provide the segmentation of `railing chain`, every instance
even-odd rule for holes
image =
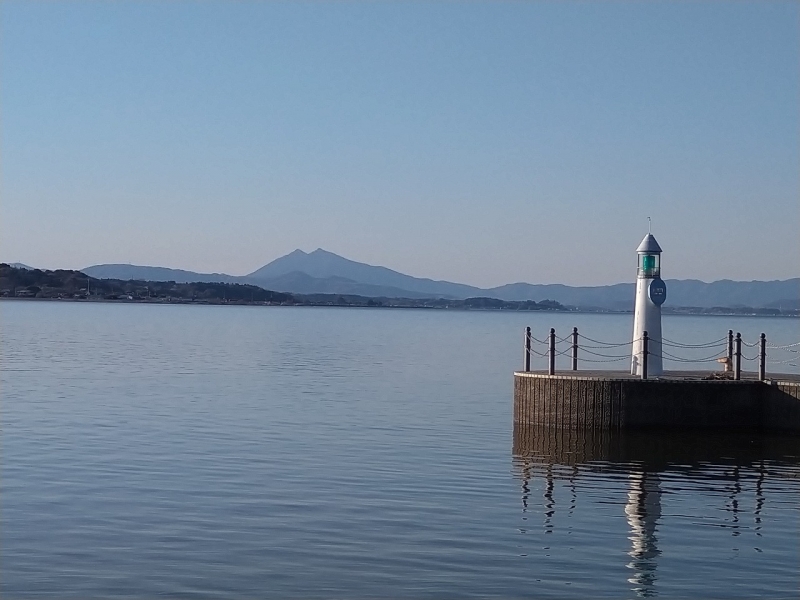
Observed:
[[[695,344],[684,343],[666,338],[659,340],[647,338],[649,348],[641,352],[668,361],[686,363],[705,363],[717,361],[726,356],[731,360],[735,380],[740,378],[742,361],[759,361],[758,370],[760,379],[765,379],[766,359],[766,350],[781,350],[795,354],[800,353],[800,342],[783,345],[768,344],[763,332],[756,343],[747,343],[738,332],[734,338],[733,332],[729,330],[729,335],[711,342]],[[541,340],[530,334],[530,328],[526,328],[526,368],[529,363],[529,357],[533,355],[548,359],[548,372],[555,373],[555,358],[572,354],[572,370],[577,370],[578,355],[579,351],[597,358],[580,358],[587,363],[608,363],[631,359],[630,355],[616,355],[603,352],[632,345],[646,340],[644,336],[629,342],[616,343],[597,340],[578,332],[574,327],[573,332],[563,337],[556,337],[555,330],[551,329],[547,338]],[[702,349],[719,349],[715,354],[700,358],[681,357],[664,350],[663,347],[697,350]],[[791,357],[784,360],[771,360],[769,364],[797,366],[798,358]],[[742,354],[742,346],[759,349],[758,354],[752,357]],[[531,345],[531,341],[546,347],[543,353]],[[660,353],[653,352],[650,348],[660,343],[662,347]],[[557,344],[570,343],[557,352]],[[590,343],[580,344],[580,339]]]

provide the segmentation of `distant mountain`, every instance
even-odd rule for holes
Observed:
[[[462,298],[479,295],[484,291],[479,288],[462,284],[412,277],[384,267],[370,265],[353,261],[319,248],[309,254],[298,249],[287,255],[277,259],[247,276],[251,281],[270,280],[294,272],[304,273],[316,278],[325,279],[332,277],[339,277],[363,284],[400,289],[407,293],[423,294],[427,297]]]
[[[800,278],[780,281],[760,281],[740,282],[725,280],[708,283],[697,280],[667,280],[667,303],[672,306],[711,308],[716,306],[733,307],[739,306],[796,308],[800,298]],[[635,283],[627,283],[590,287],[574,287],[557,284],[539,285],[518,283],[497,287],[486,291],[490,296],[509,301],[551,299],[566,305],[626,310],[632,308],[635,291]]]
[[[775,302],[779,303],[788,299],[800,299],[800,278],[778,281],[741,281],[721,280],[708,283],[697,280],[667,280],[667,302],[674,306],[686,306],[709,307],[719,306],[730,307],[742,306],[761,307],[776,307]]]
[[[266,289],[299,294],[338,294],[393,298],[440,298],[461,300],[472,297],[487,297],[510,301],[553,301],[569,306],[615,310],[632,310],[635,291],[633,282],[604,286],[576,287],[558,284],[515,283],[488,289],[444,281],[412,277],[384,267],[356,262],[321,249],[308,253],[298,250],[277,259],[248,275],[240,277],[217,273],[206,274],[174,269],[128,265],[96,265],[82,270],[93,277],[125,280],[174,281],[178,283],[213,282],[252,284]],[[667,305],[702,308],[748,306],[754,307],[795,308],[800,298],[800,278],[781,281],[761,281],[739,282],[724,280],[708,283],[696,280],[668,280]]]
[[[800,296],[795,298],[787,298],[774,301],[764,305],[769,308],[776,308],[782,310],[800,310]]]
[[[218,273],[209,274],[197,273],[189,271],[161,267],[141,266],[126,264],[103,264],[91,266],[81,270],[83,273],[99,279],[109,279],[155,281],[174,281],[178,283],[208,282],[237,283],[242,283],[244,278]]]
[[[635,295],[635,283],[624,283],[605,286],[579,287],[574,287],[561,284],[538,284],[516,283],[489,289],[484,292],[490,296],[504,300],[513,301],[532,300],[539,301],[550,299],[569,306],[590,307],[618,310],[632,309]]]
[[[432,295],[389,286],[360,283],[347,278],[335,276],[331,277],[319,278],[298,271],[294,271],[289,273],[267,279],[247,278],[250,282],[266,288],[278,291],[291,290],[296,294],[338,294],[379,298],[405,298],[414,299],[431,298]]]
[[[22,263],[17,262],[15,263],[8,263],[11,267],[19,269],[32,270],[34,270],[34,268],[29,266]]]

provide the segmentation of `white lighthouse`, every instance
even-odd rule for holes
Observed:
[[[638,257],[638,266],[633,334],[631,374],[641,376],[643,369],[643,336],[646,331],[648,336],[647,376],[662,374],[662,343],[661,306],[666,298],[666,287],[660,275],[660,258],[662,250],[652,234],[648,232],[637,249]]]

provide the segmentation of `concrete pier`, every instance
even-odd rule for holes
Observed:
[[[728,432],[701,430],[660,432],[631,430],[622,431],[598,430],[581,431],[540,426],[525,426],[516,424],[513,430],[513,456],[521,461],[520,466],[539,464],[548,465],[574,466],[594,462],[602,462],[622,464],[636,463],[651,471],[663,471],[675,468],[683,470],[692,466],[726,463],[746,465],[768,461],[775,464],[800,464],[800,438],[790,432],[761,434],[757,432]],[[554,475],[572,472],[555,470]],[[772,476],[780,476],[778,471]]]
[[[523,427],[543,426],[575,430],[616,430],[670,428],[683,430],[700,429],[727,431],[780,431],[800,434],[800,375],[767,375],[765,381],[744,377],[737,381],[719,378],[719,373],[689,372],[666,372],[657,379],[641,379],[626,372],[606,371],[579,371],[550,375],[546,371],[514,372],[514,425]]]

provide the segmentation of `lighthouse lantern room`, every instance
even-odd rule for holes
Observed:
[[[631,374],[643,375],[644,342],[643,337],[646,331],[648,336],[647,353],[647,374],[657,376],[663,373],[662,360],[662,343],[661,306],[666,298],[666,287],[661,277],[661,248],[653,235],[648,232],[637,249],[638,261],[632,352]]]

